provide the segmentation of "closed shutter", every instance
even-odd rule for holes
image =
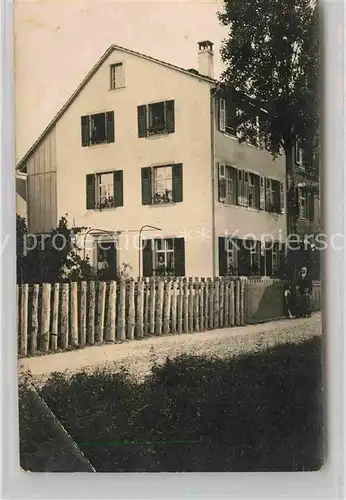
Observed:
[[[224,203],[226,198],[226,185],[225,172],[225,168],[226,168],[224,163],[218,163],[218,201],[222,203]]]
[[[183,165],[181,164],[174,164],[172,168],[173,184],[173,202],[182,202],[183,200],[183,174],[182,169]]]
[[[106,129],[107,139],[107,143],[111,143],[115,141],[114,113],[114,111],[111,111],[106,113]]]
[[[141,105],[137,107],[138,123],[138,137],[142,138],[147,136],[147,109],[146,105]]]
[[[226,241],[225,237],[220,237],[218,238],[219,246],[219,276],[226,276],[227,274],[227,255],[226,251],[225,242]]]
[[[270,277],[273,273],[272,262],[272,250],[273,242],[270,242],[270,248],[267,248],[266,251],[266,275]]]
[[[114,193],[115,207],[123,206],[123,170],[119,170],[114,172]]]
[[[185,243],[184,238],[175,238],[174,241],[174,264],[175,276],[185,276]]]
[[[149,239],[145,240],[142,240],[142,260],[143,276],[146,277],[151,277],[153,274],[153,262],[152,241]]]
[[[81,132],[82,146],[85,147],[90,145],[89,123],[89,116],[87,115],[81,117]]]
[[[260,210],[265,210],[265,178],[262,176],[260,176],[259,185],[260,194],[259,195],[260,204],[259,206]]]
[[[173,133],[175,130],[175,119],[174,100],[170,100],[165,102],[166,114],[166,132],[169,133]]]
[[[141,169],[141,173],[142,193],[142,204],[145,205],[150,205],[152,202],[152,189],[151,172],[151,168],[149,167],[145,167]]]
[[[282,214],[285,213],[285,186],[284,182],[280,182],[280,211]]]
[[[95,175],[93,174],[88,174],[86,177],[86,208],[89,209],[94,209],[95,207],[96,202],[95,197],[96,192],[95,187]]]
[[[226,104],[225,99],[221,98],[219,100],[219,129],[221,132],[225,132],[226,128]]]

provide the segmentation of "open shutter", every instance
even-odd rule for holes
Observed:
[[[269,244],[269,248],[266,248],[266,256],[265,254],[266,262],[266,275],[270,277],[273,273],[272,262],[272,248],[273,244],[271,241]]]
[[[280,182],[280,211],[282,214],[285,213],[285,186],[284,182]]]
[[[96,201],[95,196],[96,192],[95,187],[95,175],[93,174],[88,174],[86,177],[86,208],[89,209],[94,209],[95,207]]]
[[[218,201],[222,203],[224,203],[226,198],[226,185],[225,172],[225,168],[226,168],[224,163],[218,163]]]
[[[185,276],[185,245],[184,238],[175,238],[174,241],[174,264],[175,276]]]
[[[261,243],[260,241],[260,275],[262,276],[266,276],[266,259],[265,244],[263,240]]]
[[[111,143],[115,141],[114,122],[114,111],[111,111],[106,113],[106,129],[107,139],[107,143]]]
[[[85,147],[90,145],[89,123],[89,116],[87,115],[81,117],[81,132],[82,146]]]
[[[182,169],[183,165],[181,164],[174,164],[172,168],[173,180],[173,202],[182,202],[183,200],[183,174]]]
[[[138,123],[138,137],[142,138],[147,136],[147,106],[145,105],[141,105],[137,107]]]
[[[276,180],[272,180],[273,195],[274,199],[273,200],[273,204],[274,212],[279,213],[281,212],[280,205],[280,182]]]
[[[152,189],[151,172],[151,168],[149,167],[145,167],[141,169],[142,194],[142,204],[145,205],[150,205],[152,202]]]
[[[265,178],[262,176],[260,176],[259,183],[259,189],[260,193],[259,194],[259,206],[260,210],[265,210]]]
[[[308,204],[309,202],[308,209],[308,217],[310,221],[314,221],[315,215],[314,211],[315,207],[314,205],[315,201],[315,197],[313,192],[310,191],[308,194]]]
[[[248,206],[248,195],[249,177],[249,173],[247,172],[243,172],[243,177],[244,181],[243,186],[243,206]]]
[[[227,274],[227,256],[225,244],[226,238],[224,237],[220,237],[218,238],[219,246],[219,276],[226,276]]]
[[[295,209],[296,217],[299,218],[300,218],[300,194],[299,189],[297,186],[295,189]]]
[[[166,114],[166,132],[169,133],[173,133],[175,130],[175,121],[174,104],[174,100],[170,100],[165,102]]]
[[[115,207],[123,206],[123,170],[117,170],[119,171],[114,171],[113,175],[114,177],[114,193]]]
[[[153,259],[152,244],[152,240],[148,239],[146,240],[142,240],[142,265],[143,271],[142,273],[144,277],[151,277],[153,274]]]
[[[221,132],[225,132],[226,128],[226,104],[225,99],[221,98],[219,100],[219,129]]]

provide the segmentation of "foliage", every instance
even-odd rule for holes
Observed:
[[[80,249],[77,245],[75,237],[87,228],[81,227],[76,227],[72,228],[68,226],[68,222],[66,217],[61,218],[56,229],[52,230],[49,234],[34,236],[36,235],[29,235],[25,219],[17,215],[16,225],[17,233],[17,283],[53,283],[67,280],[72,281],[83,279],[91,279],[95,277],[95,273],[87,258],[83,259],[79,254]]]
[[[223,12],[218,14],[221,24],[229,28],[229,34],[221,49],[221,56],[226,68],[222,76],[223,83],[236,91],[236,95],[242,96],[247,95],[256,103],[255,108],[250,105],[244,106],[242,114],[238,115],[239,127],[243,139],[251,141],[256,130],[252,117],[255,109],[263,108],[267,111],[261,113],[261,132],[267,145],[270,139],[272,146],[279,143],[284,150],[286,158],[288,225],[289,233],[296,233],[297,211],[297,200],[295,186],[295,176],[292,152],[296,143],[300,144],[307,152],[306,178],[312,182],[318,180],[319,118],[319,17],[316,3],[309,0],[225,0]],[[277,154],[275,146],[272,150],[273,157]]]
[[[163,366],[154,365],[151,374],[142,382],[136,380],[124,369],[117,373],[110,368],[98,368],[92,372],[83,372],[71,375],[53,374],[41,390],[41,395],[94,466],[98,472],[133,471],[159,472],[164,471],[233,471],[318,470],[322,462],[322,410],[321,339],[316,337],[303,343],[279,345],[236,357],[225,358],[185,355],[172,360],[168,359]]]

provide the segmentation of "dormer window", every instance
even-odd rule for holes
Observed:
[[[125,81],[124,68],[123,63],[119,62],[119,63],[112,64],[110,67],[110,89],[113,90],[119,89],[125,87]]]

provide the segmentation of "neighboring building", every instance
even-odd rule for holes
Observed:
[[[110,47],[21,161],[17,168],[26,167],[28,180],[28,224],[30,232],[47,232],[56,226],[60,217],[67,213],[70,224],[93,228],[85,238],[86,251],[95,267],[118,269],[123,262],[131,265],[133,276],[157,274],[163,272],[179,275],[212,277],[228,274],[277,275],[280,259],[279,242],[286,239],[285,192],[285,156],[279,154],[275,160],[263,146],[259,135],[248,144],[238,142],[238,133],[234,118],[238,112],[232,94],[219,86],[213,76],[213,44],[207,41],[199,43],[199,70],[186,70],[115,45]],[[250,234],[254,240],[253,247],[241,245],[239,250],[233,247],[227,236],[244,241]],[[139,230],[146,225],[161,229],[144,228],[141,235],[145,245],[140,255],[138,248]],[[272,248],[260,243],[263,239],[277,242]]]
[[[27,177],[25,173],[20,172],[16,172],[16,213],[22,217],[27,218]]]

